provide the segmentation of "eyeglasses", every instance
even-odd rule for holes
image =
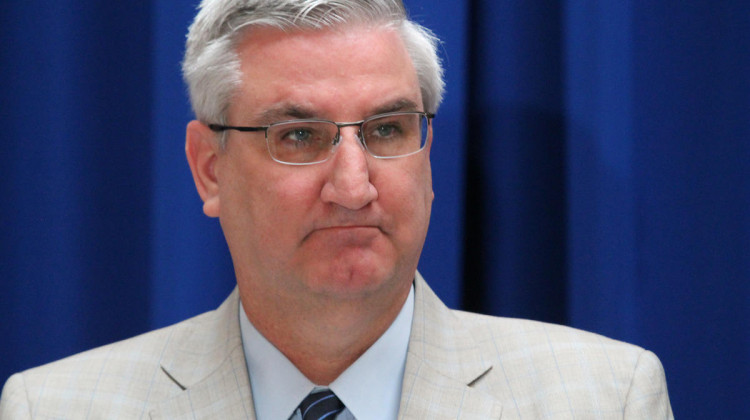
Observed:
[[[278,122],[265,126],[250,127],[209,124],[210,129],[217,132],[232,130],[243,132],[264,131],[267,145],[271,157],[278,162],[291,165],[308,165],[324,162],[332,156],[341,140],[340,128],[354,126],[359,126],[358,138],[368,153],[377,158],[396,158],[408,156],[417,153],[425,147],[429,134],[429,127],[434,114],[419,112],[392,112],[373,116],[361,121],[337,123],[332,121],[316,119],[303,119]]]

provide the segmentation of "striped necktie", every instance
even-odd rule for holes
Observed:
[[[302,415],[303,420],[333,420],[337,414],[344,410],[345,406],[333,392],[329,390],[310,393],[299,405]]]

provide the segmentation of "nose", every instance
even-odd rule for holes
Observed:
[[[377,190],[371,182],[368,153],[360,142],[357,133],[356,127],[346,127],[341,129],[341,138],[336,150],[329,163],[330,167],[326,181],[321,192],[321,198],[324,202],[336,204],[351,210],[357,210],[365,207],[379,196]]]

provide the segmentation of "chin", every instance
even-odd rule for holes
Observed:
[[[393,282],[393,271],[384,269],[382,266],[375,266],[360,264],[354,264],[350,265],[329,267],[328,271],[319,274],[310,279],[308,285],[314,291],[326,294],[335,295],[341,297],[356,297],[365,296],[379,291]]]

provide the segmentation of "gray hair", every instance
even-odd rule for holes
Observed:
[[[430,30],[408,19],[402,0],[202,0],[198,14],[189,29],[184,60],[182,66],[184,78],[188,86],[191,103],[197,120],[214,123],[225,123],[226,113],[232,97],[241,82],[240,62],[236,48],[246,30],[258,26],[273,27],[283,30],[305,29],[309,30],[331,28],[352,23],[376,24],[395,28],[403,40],[417,73],[426,112],[435,113],[442,99],[444,87],[443,70],[437,51],[439,40]]]

